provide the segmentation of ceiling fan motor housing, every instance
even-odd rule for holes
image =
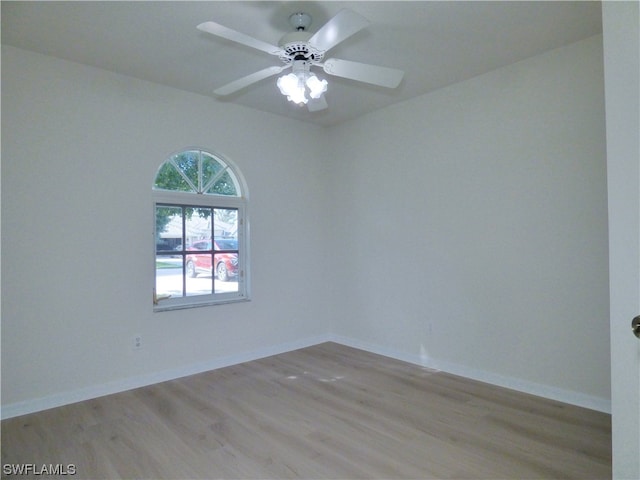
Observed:
[[[284,63],[290,63],[296,60],[306,60],[315,63],[320,62],[324,56],[324,52],[312,46],[308,41],[312,36],[310,33],[303,30],[298,30],[287,34],[282,37],[279,43],[280,48],[284,51],[280,58]]]

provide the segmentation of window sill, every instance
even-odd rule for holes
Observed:
[[[234,303],[242,303],[251,301],[251,299],[247,297],[241,297],[243,298],[231,299],[226,299],[214,301],[193,302],[189,303],[171,304],[162,305],[162,303],[153,306],[153,312],[160,312],[187,309],[211,306],[222,305]]]

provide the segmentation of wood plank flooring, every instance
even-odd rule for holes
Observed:
[[[2,426],[3,479],[6,464],[74,464],[77,473],[74,478],[191,478],[266,479],[295,478],[340,479],[372,478],[507,479],[611,478],[611,424],[609,415],[480,383],[332,343],[326,343],[293,352],[3,421]]]

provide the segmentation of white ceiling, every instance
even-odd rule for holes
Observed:
[[[248,2],[167,2],[60,2],[2,1],[2,43],[62,58],[215,98],[222,102],[229,102],[322,125],[333,125],[543,52],[601,33],[601,4],[593,1],[507,2],[412,1]],[[280,62],[277,57],[197,31],[196,24],[211,20],[273,44],[291,29],[287,19],[291,13],[302,11],[312,14],[313,22],[309,30],[315,31],[345,6],[367,18],[372,24],[329,51],[325,58],[334,57],[405,70],[404,80],[397,89],[391,90],[326,75],[319,68],[317,73],[330,82],[326,96],[329,107],[324,111],[312,113],[289,102],[278,92],[274,76],[224,99],[216,98],[212,90],[231,81]]]

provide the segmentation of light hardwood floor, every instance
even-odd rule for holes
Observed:
[[[327,343],[293,352],[3,421],[2,426],[2,463],[7,464],[75,464],[77,478],[330,478],[338,479],[373,478],[510,479],[611,478],[611,439],[609,415],[480,383],[332,343]]]

